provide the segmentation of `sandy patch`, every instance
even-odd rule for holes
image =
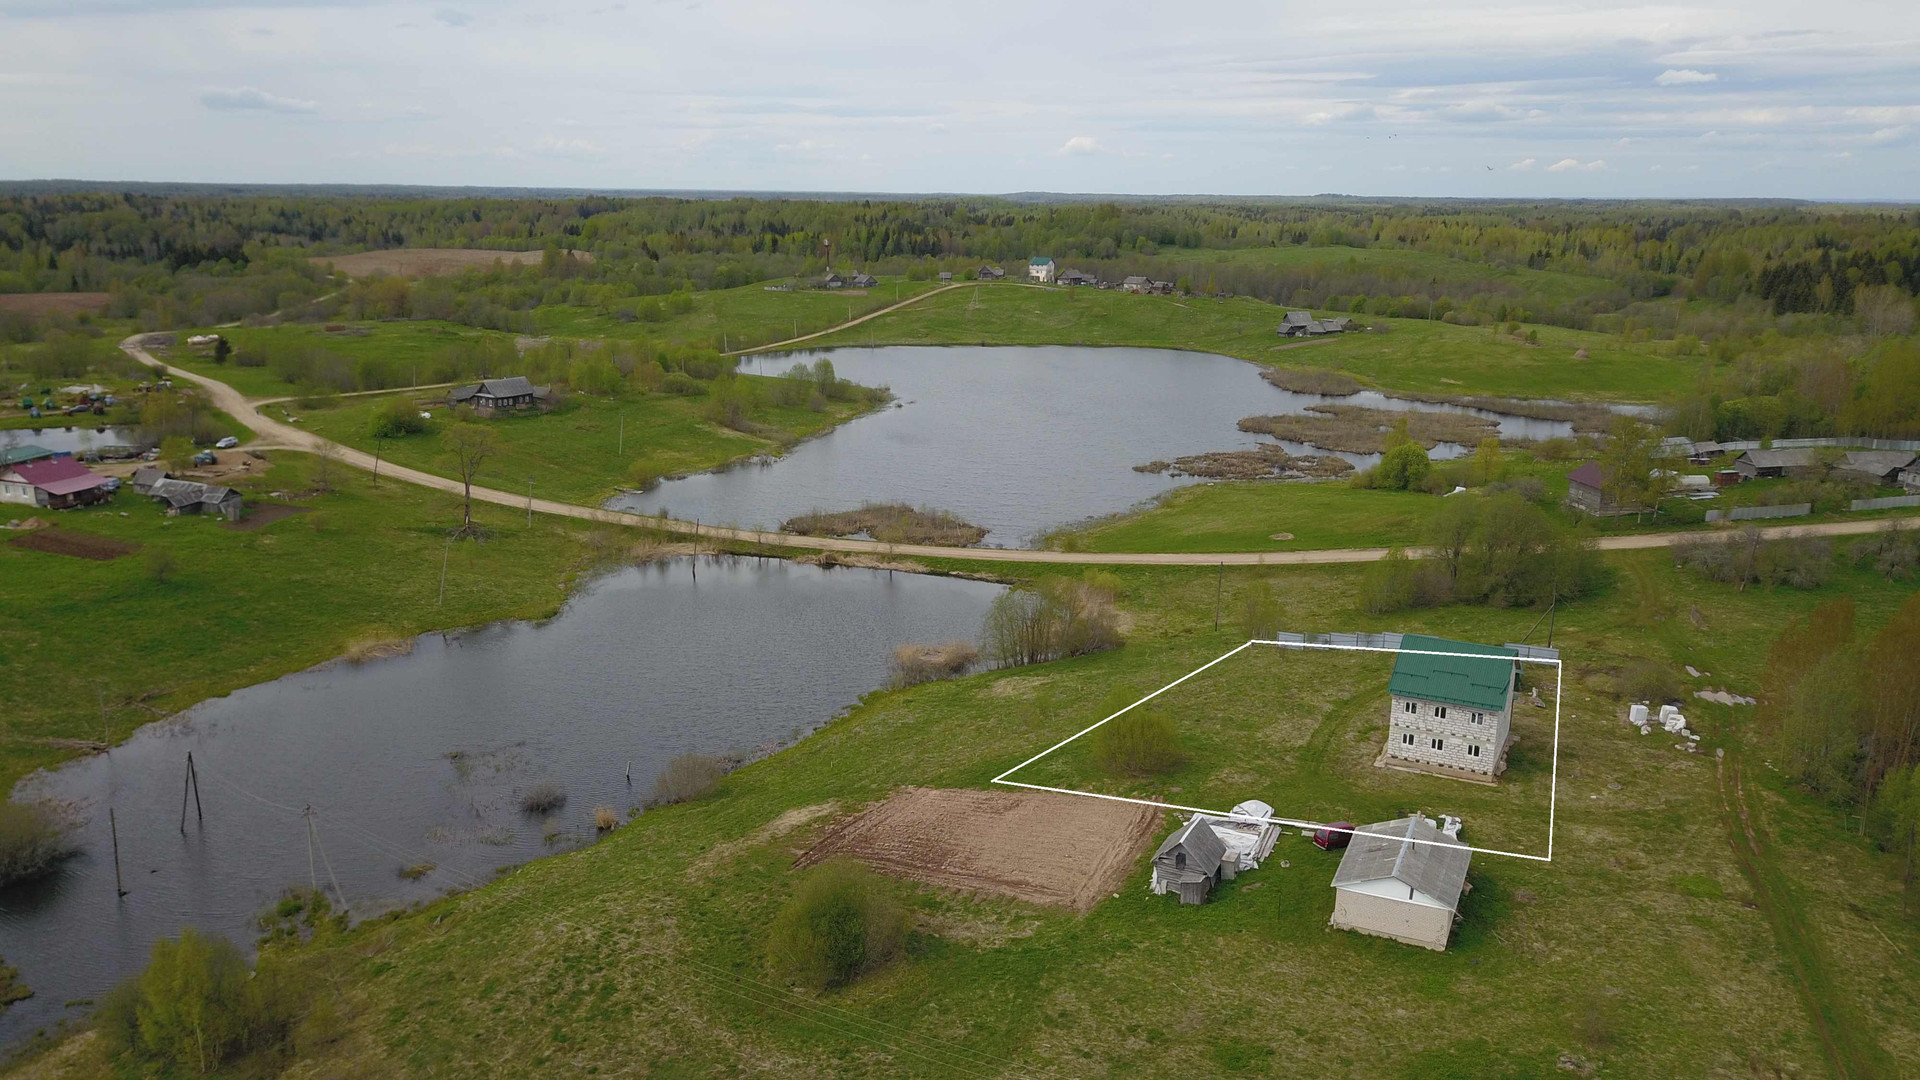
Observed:
[[[839,802],[830,801],[826,803],[791,809],[743,838],[718,844],[688,866],[688,876],[696,880],[709,876],[712,871],[745,850],[773,841],[805,825],[836,812],[839,808]]]
[[[892,876],[946,888],[990,893],[1084,912],[1122,888],[1136,858],[1151,840],[1162,816],[1153,808],[1050,793],[903,788],[885,801],[832,827],[796,864],[805,867],[834,856],[850,856]]]

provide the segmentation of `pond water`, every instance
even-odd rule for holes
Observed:
[[[946,346],[854,348],[748,359],[740,370],[775,375],[804,360],[829,358],[838,375],[862,384],[891,386],[900,405],[850,422],[777,458],[663,482],[645,493],[617,496],[608,506],[718,524],[771,528],[802,512],[847,510],[868,502],[902,502],[944,509],[988,530],[987,545],[1024,547],[1045,531],[1088,518],[1123,511],[1174,487],[1199,481],[1133,471],[1134,465],[1212,451],[1250,448],[1265,440],[1236,429],[1241,417],[1302,412],[1314,404],[1350,404],[1385,409],[1467,412],[1495,418],[1504,437],[1540,439],[1571,434],[1570,424],[1397,399],[1372,391],[1340,397],[1289,392],[1266,383],[1256,365],[1221,355],[1140,348]],[[1460,455],[1468,448],[1444,442],[1431,453],[1442,458]],[[1363,469],[1378,455],[1340,453]],[[1292,453],[1327,453],[1300,443],[1280,442]]]
[[[320,858],[315,877],[331,894],[334,876],[356,918],[488,878],[494,869],[593,841],[591,811],[601,804],[625,813],[646,798],[662,765],[681,753],[755,752],[802,736],[884,682],[895,644],[974,638],[999,586],[973,581],[742,558],[679,560],[613,574],[584,588],[556,619],[544,624],[504,623],[456,635],[426,635],[403,657],[315,668],[204,703],[174,720],[150,725],[117,749],[23,781],[14,797],[70,800],[87,819],[77,835],[85,851],[48,879],[0,893],[0,953],[37,995],[0,1014],[0,1044],[75,1013],[65,1002],[96,997],[144,963],[152,942],[189,924],[251,944],[253,918],[290,886],[310,881],[305,806],[312,805]],[[520,811],[519,794],[546,779],[564,786],[568,802],[548,820]],[[200,774],[204,823],[189,810],[184,836],[179,828],[187,752]],[[108,808],[116,815],[125,898],[116,898]],[[398,870],[422,862],[439,867],[415,882],[401,879]]]
[[[0,447],[23,445],[36,445],[51,451],[79,454],[85,451],[115,445],[136,446],[137,430],[128,428],[77,426],[51,426],[37,429],[8,429],[0,432]]]

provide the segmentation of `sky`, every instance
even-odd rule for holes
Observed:
[[[464,0],[410,4],[317,0],[0,0],[0,178],[728,190],[1547,197],[1771,197],[1920,200],[1920,2],[1732,0],[1670,5],[1321,2],[1150,4],[796,2],[750,3]]]

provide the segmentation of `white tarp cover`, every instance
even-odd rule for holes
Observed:
[[[1277,825],[1221,818],[1211,815],[1197,815],[1205,820],[1225,846],[1227,853],[1239,855],[1238,864],[1241,870],[1255,869],[1272,851],[1280,832]]]

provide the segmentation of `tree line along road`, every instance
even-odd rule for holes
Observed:
[[[1294,551],[1203,553],[1092,553],[1003,548],[973,548],[901,544],[722,527],[668,518],[657,518],[543,499],[532,499],[533,512],[619,526],[650,529],[685,536],[787,549],[904,558],[934,558],[1032,564],[1212,566],[1347,564],[1377,561],[1387,555],[1388,548],[1355,548]],[[191,382],[207,391],[216,406],[263,438],[254,448],[329,453],[340,463],[371,471],[376,464],[373,456],[267,417],[234,388],[213,378],[169,366],[147,351],[147,334],[126,338],[119,347],[136,361]],[[1761,528],[1762,535],[1858,535],[1880,529],[1887,519],[1868,520]],[[383,461],[379,472],[386,477],[457,495],[464,491],[460,481]],[[1599,538],[1596,543],[1602,551],[1638,550],[1668,546],[1699,533],[1657,533]],[[530,503],[526,496],[476,485],[472,489],[473,499],[523,511]],[[853,320],[858,323],[892,308]]]

